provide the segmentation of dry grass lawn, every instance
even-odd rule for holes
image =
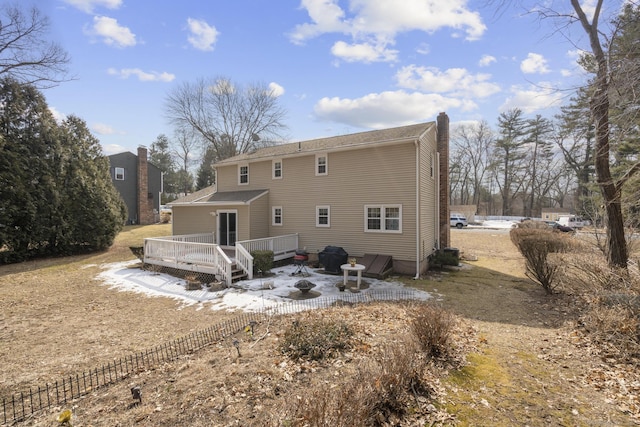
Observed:
[[[523,261],[503,231],[452,230],[453,245],[461,249],[464,257],[477,260],[464,262],[465,267],[432,274],[422,280],[403,279],[408,284],[436,294],[441,305],[459,316],[460,321],[456,330],[459,351],[469,352],[466,366],[458,370],[444,370],[434,377],[431,401],[416,403],[413,415],[396,425],[565,426],[611,426],[638,425],[638,412],[634,413],[629,396],[616,396],[615,374],[589,350],[584,340],[574,332],[571,305],[564,295],[549,296],[523,276]],[[98,366],[114,359],[163,343],[221,322],[235,313],[214,311],[198,306],[184,306],[170,298],[152,298],[139,294],[114,291],[94,280],[103,264],[133,259],[129,246],[141,245],[143,238],[170,234],[170,225],[127,227],[109,251],[87,256],[44,260],[0,267],[0,367],[0,398]],[[345,319],[356,328],[359,346],[330,362],[292,363],[277,350],[282,331],[292,323],[287,317],[257,327],[258,340],[240,334],[241,358],[228,340],[99,390],[70,404],[74,426],[182,426],[281,425],[281,416],[314,388],[330,390],[345,382],[358,366],[386,343],[394,343],[407,331],[407,312],[402,305],[374,305],[329,310],[325,316]],[[55,417],[64,408],[58,407],[38,413],[20,424],[34,426],[56,426]],[[130,386],[139,384],[143,391],[143,404],[131,408]]]

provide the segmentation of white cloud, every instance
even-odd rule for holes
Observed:
[[[521,109],[526,114],[530,114],[534,112],[560,106],[565,95],[555,88],[550,83],[542,82],[535,85],[530,85],[526,87],[520,86],[512,86],[510,90],[512,95],[506,99],[504,103],[500,106],[499,111],[506,111],[510,109],[517,108]]]
[[[338,41],[333,46],[331,50],[333,55],[348,62],[362,62],[366,63],[377,62],[396,62],[398,51],[386,49],[384,45],[374,45],[367,43],[348,44],[342,41]]]
[[[484,67],[488,66],[492,63],[496,62],[497,60],[494,56],[488,55],[486,55],[486,54],[482,56],[478,63],[478,64],[480,67]]]
[[[105,44],[117,47],[128,47],[136,45],[136,36],[128,28],[119,25],[116,19],[103,16],[95,16],[93,19],[93,27],[89,28],[85,28],[85,33],[94,36],[101,38]]]
[[[128,149],[121,145],[117,144],[108,144],[106,145],[102,145],[103,151],[105,155],[109,156],[109,155],[121,153],[129,151]]]
[[[189,43],[196,49],[204,51],[212,51],[213,47],[217,40],[219,33],[215,27],[202,20],[188,18],[187,21],[188,28],[191,34],[188,38]]]
[[[57,110],[56,108],[49,106],[49,109],[53,116],[57,123],[58,122],[59,123],[66,119],[66,115]]]
[[[116,133],[115,128],[114,130],[111,126],[101,123],[95,123],[91,126],[91,130],[96,133],[100,135],[112,135]]]
[[[402,68],[397,72],[395,77],[400,87],[426,92],[447,93],[452,96],[463,97],[471,97],[484,98],[496,93],[501,90],[498,84],[490,82],[491,74],[471,74],[468,70],[461,68],[453,68],[442,71],[434,67],[420,67],[415,65],[411,65]]]
[[[87,13],[92,13],[96,7],[104,7],[108,9],[115,9],[119,8],[122,4],[122,0],[62,0],[66,3],[78,9]]]
[[[330,98],[326,97],[318,101],[314,108],[315,116],[322,120],[333,121],[357,127],[378,129],[409,124],[429,120],[440,112],[453,108],[458,108],[467,111],[477,108],[476,104],[472,102],[443,96],[438,94],[408,93],[402,90],[370,94],[360,98],[352,99],[334,97]]]
[[[445,3],[437,0],[404,0],[400,3],[396,0],[350,0],[348,8],[349,16],[340,6],[337,0],[302,0],[301,7],[307,11],[311,22],[297,25],[290,34],[290,40],[296,44],[302,44],[307,40],[328,33],[337,33],[352,36],[352,42],[338,46],[334,45],[332,52],[344,54],[344,48],[348,46],[361,48],[355,54],[346,56],[354,61],[360,58],[371,63],[372,51],[367,54],[362,53],[363,41],[376,47],[374,52],[387,52],[386,46],[393,45],[397,34],[414,31],[420,31],[430,34],[442,29],[452,29],[456,38],[462,32],[468,41],[481,38],[486,29],[479,13],[470,10],[467,6],[467,0],[449,0]],[[394,61],[397,54],[377,56],[378,60]]]
[[[526,59],[522,61],[520,67],[521,71],[527,74],[532,74],[537,73],[542,74],[549,73],[550,71],[547,65],[547,61],[543,55],[535,53],[529,53]]]
[[[416,52],[419,54],[426,55],[430,53],[430,48],[429,44],[425,43],[421,43],[416,49]]]
[[[139,81],[146,82],[152,81],[169,82],[173,81],[175,79],[175,75],[170,73],[164,72],[160,73],[155,71],[147,72],[137,68],[123,69],[117,70],[114,68],[110,68],[107,70],[107,74],[117,76],[123,79],[126,79],[132,76],[136,76]]]
[[[270,82],[268,86],[271,91],[272,96],[274,97],[278,97],[284,94],[285,92],[284,88],[280,85],[274,82]]]

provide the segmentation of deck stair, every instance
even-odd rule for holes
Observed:
[[[234,263],[232,266],[232,276],[231,278],[233,283],[246,279],[248,275],[243,269],[236,267],[238,266]]]
[[[393,265],[392,256],[379,254],[365,254],[360,263],[364,265],[365,269],[362,274],[366,277],[371,277],[379,279],[386,279],[390,275],[393,270]]]

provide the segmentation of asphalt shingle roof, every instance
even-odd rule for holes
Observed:
[[[216,165],[232,164],[261,158],[282,157],[298,154],[302,152],[314,152],[345,147],[388,142],[396,140],[400,141],[412,139],[417,139],[433,126],[435,126],[435,121],[387,129],[369,131],[345,135],[310,140],[271,146],[259,149],[251,153],[245,153],[220,161]]]

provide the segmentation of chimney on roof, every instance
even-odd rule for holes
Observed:
[[[154,222],[153,205],[153,199],[150,195],[148,189],[148,172],[147,149],[143,146],[139,146],[137,150],[137,197],[138,219],[138,223],[142,225],[152,224]]]
[[[450,247],[449,195],[449,118],[445,112],[441,112],[437,118],[437,148],[439,155],[439,181],[440,185],[439,194],[439,211],[440,233],[440,248]]]

